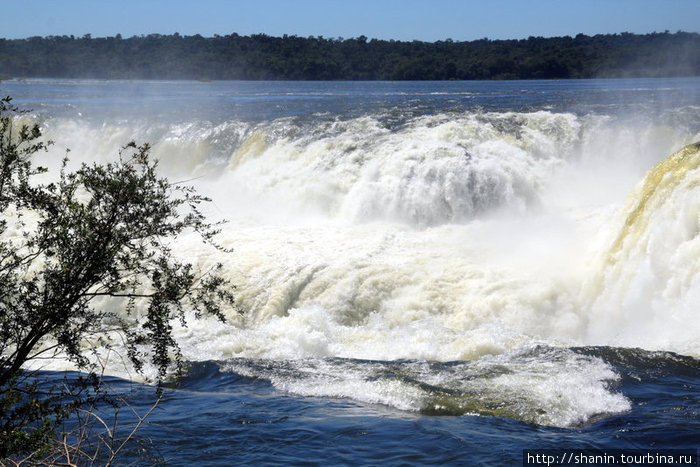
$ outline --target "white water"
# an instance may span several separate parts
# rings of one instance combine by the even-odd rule
[[[237,288],[240,315],[231,309],[226,325],[206,318],[175,329],[185,357],[191,360],[272,359],[294,367],[294,376],[284,376],[280,364],[260,369],[254,360],[233,361],[231,371],[269,379],[280,389],[306,395],[345,397],[412,410],[441,411],[431,392],[399,381],[372,380],[373,366],[352,361],[475,361],[465,372],[507,367],[508,373],[467,384],[462,376],[412,368],[402,370],[426,384],[454,385],[474,396],[459,409],[462,413],[486,413],[504,397],[515,397],[522,404],[505,413],[533,422],[565,426],[584,422],[595,414],[625,411],[630,403],[608,387],[617,377],[602,361],[566,351],[552,360],[532,359],[527,350],[539,344],[564,347],[587,345],[625,346],[700,355],[700,327],[695,304],[700,303],[700,170],[689,170],[651,204],[638,233],[615,248],[629,214],[646,190],[636,186],[657,162],[700,137],[693,129],[593,115],[542,112],[526,113],[472,113],[421,116],[393,129],[371,116],[306,125],[287,118],[262,124],[198,122],[142,126],[110,124],[95,128],[77,120],[48,120],[46,134],[57,143],[46,157],[56,159],[62,147],[70,147],[73,160],[109,159],[127,140],[150,141],[166,175],[175,180],[200,177],[192,182],[214,199],[209,215],[231,220],[217,241],[235,251],[223,256],[189,237],[179,239],[178,254],[204,267],[219,260]],[[325,365],[323,358],[349,359]]]

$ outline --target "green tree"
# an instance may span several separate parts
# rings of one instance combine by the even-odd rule
[[[207,200],[189,187],[176,186],[156,174],[157,163],[149,157],[149,146],[131,143],[122,149],[115,163],[84,165],[71,173],[65,159],[56,183],[35,184],[36,175],[47,170],[32,165],[32,156],[45,148],[38,125],[17,124],[19,111],[8,98],[0,100],[0,250],[0,457],[37,448],[51,436],[53,428],[81,402],[80,396],[91,377],[59,389],[38,389],[41,384],[24,370],[28,363],[51,355],[69,359],[90,376],[98,369],[85,342],[108,347],[110,336],[122,336],[129,362],[140,372],[149,358],[158,370],[159,383],[172,368],[181,369],[182,361],[170,325],[174,318],[184,322],[186,309],[224,319],[223,311],[235,307],[230,285],[219,273],[220,266],[200,272],[193,265],[175,259],[168,242],[185,231],[195,231],[211,246],[217,227],[206,222],[198,207]],[[123,313],[111,311],[121,306]]]

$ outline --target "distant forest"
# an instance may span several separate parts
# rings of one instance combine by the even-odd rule
[[[272,37],[264,34],[241,36],[237,34],[212,37],[152,34],[148,36],[92,38],[89,34],[81,37],[65,36],[34,37],[26,39],[0,39],[0,75],[7,77],[35,77],[125,79],[267,80],[460,80],[700,76],[700,33],[664,32],[640,35],[630,33],[551,38],[533,37],[521,40],[480,40],[464,42],[449,40],[435,42],[370,40],[363,36],[351,39],[295,36]]]

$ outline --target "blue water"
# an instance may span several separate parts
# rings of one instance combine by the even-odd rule
[[[262,121],[288,117],[334,116],[344,118],[387,112],[402,121],[413,116],[433,113],[479,109],[490,111],[534,111],[543,109],[556,111],[629,113],[652,109],[659,110],[696,103],[699,99],[698,78],[670,78],[666,79],[507,81],[499,82],[487,81],[465,82],[442,81],[436,82],[268,82],[252,81],[230,82],[116,81],[44,80],[10,81],[2,83],[3,92],[12,95],[19,103],[37,111],[68,115],[80,113],[102,119],[107,112],[112,118],[133,120],[144,117],[174,120],[208,119],[213,121],[236,118],[252,121]]]
[[[175,388],[167,388],[159,407],[137,434],[143,448],[124,457],[142,464],[159,457],[168,465],[437,465],[522,465],[522,450],[527,449],[635,449],[640,451],[666,449],[697,449],[700,429],[700,360],[669,353],[643,351],[638,349],[578,348],[576,352],[597,356],[609,363],[623,377],[616,388],[632,401],[632,409],[626,413],[594,419],[583,426],[571,428],[555,428],[527,423],[503,417],[475,416],[431,416],[396,410],[379,405],[360,404],[346,399],[302,397],[278,392],[266,381],[220,371],[216,362],[198,362]],[[108,385],[129,395],[128,400],[136,412],[145,413],[156,398],[152,388],[108,378]],[[123,411],[120,420],[126,428],[134,421]]]
[[[697,449],[700,444],[700,361],[696,351],[700,337],[682,333],[698,325],[669,318],[658,334],[677,331],[685,340],[666,346],[651,333],[638,337],[633,328],[637,321],[654,318],[661,295],[634,297],[642,313],[606,332],[587,327],[587,315],[565,341],[561,328],[541,331],[499,315],[482,328],[493,333],[493,349],[485,343],[463,353],[473,358],[456,359],[436,345],[455,342],[472,330],[441,324],[420,333],[434,321],[385,325],[381,304],[363,310],[361,300],[342,302],[347,290],[329,297],[321,294],[304,299],[308,289],[292,290],[286,308],[265,315],[253,297],[241,301],[253,318],[197,338],[182,334],[188,368],[184,378],[166,384],[164,396],[119,462],[145,465],[164,460],[166,465],[523,465],[523,449]],[[414,147],[422,148],[420,136],[447,122],[472,116],[478,130],[497,129],[501,146],[533,130],[529,117],[547,120],[537,135],[548,138],[539,150],[574,154],[556,161],[569,165],[586,158],[604,166],[610,161],[596,153],[596,136],[586,139],[586,132],[600,131],[614,142],[639,140],[652,149],[639,157],[634,177],[638,180],[650,166],[700,134],[700,78],[670,79],[412,83],[178,82],[37,80],[0,82],[0,92],[14,96],[16,104],[33,109],[53,140],[62,135],[50,132],[68,128],[74,131],[59,142],[72,148],[86,133],[115,153],[123,138],[155,138],[154,145],[200,143],[198,156],[221,165],[255,131],[266,130],[269,145],[301,151],[318,141],[336,142],[336,136],[363,139],[363,118],[381,128],[366,138],[388,138],[380,145],[359,146],[365,159],[396,158],[398,153],[376,154],[406,137],[416,138]],[[415,234],[431,248],[433,229],[445,224],[459,231],[493,222],[488,215],[504,206],[488,200],[475,216],[423,217],[419,206],[408,206],[417,223],[386,217],[392,222],[405,222],[399,230],[389,230],[387,242]],[[415,256],[420,267],[421,255],[410,242],[370,260],[351,262],[334,277],[336,282],[379,263],[382,274]],[[139,413],[145,413],[156,399],[155,388],[108,376],[107,381]],[[563,292],[531,313],[543,327],[556,316],[558,304],[582,312]],[[436,290],[430,301],[449,289],[439,284],[453,279],[425,268],[422,286],[404,290]],[[265,251],[251,263],[261,284],[237,284],[240,289],[267,291],[276,281],[265,282]],[[500,293],[518,306],[528,290],[519,277],[508,283],[513,291],[482,292],[485,301]],[[327,322],[307,321],[287,334],[267,325],[295,326],[291,318],[348,312]],[[525,215],[536,219],[553,204],[543,194],[540,202],[526,207]],[[562,116],[581,124],[563,136],[550,123]],[[592,208],[575,218],[602,217],[622,204],[621,198],[612,207]],[[325,161],[314,166],[323,181],[337,176]],[[449,304],[429,318],[461,317]],[[696,291],[692,290],[659,313],[672,315],[674,303],[687,304]],[[465,142],[449,140],[433,154],[462,147]],[[581,376],[582,387],[568,387],[565,375]],[[367,329],[367,347],[348,340]],[[395,349],[382,347],[381,331],[386,331],[385,340],[398,339]],[[123,409],[119,419],[126,429],[135,420]],[[348,248],[340,245],[337,263],[344,268]],[[360,275],[358,296],[373,283]],[[347,224],[366,226],[366,218],[341,219]],[[303,251],[294,264],[303,263],[317,251]],[[233,241],[233,260],[247,252]],[[403,289],[398,287],[381,299],[388,303]],[[466,230],[459,242],[472,242],[472,230]],[[435,337],[434,355],[422,346]],[[440,249],[424,256],[442,261]],[[573,139],[581,150],[566,149]],[[436,171],[427,171],[426,180],[431,181]],[[308,283],[323,274],[313,272]],[[528,235],[528,231],[505,234]]]

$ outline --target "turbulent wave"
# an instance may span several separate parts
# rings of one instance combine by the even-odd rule
[[[504,416],[532,423],[561,426],[580,425],[601,414],[623,412],[630,409],[629,401],[623,396],[609,390],[621,378],[601,360],[564,349],[541,347],[532,347],[476,360],[453,362],[398,361],[318,360],[256,360],[240,359],[222,365],[222,371],[229,371],[245,376],[269,380],[278,389],[306,396],[344,397],[369,403],[386,405],[402,410],[415,411],[430,415],[475,415]]]
[[[130,139],[150,141],[165,173],[175,180],[189,179],[215,200],[210,215],[232,220],[218,241],[235,252],[226,258],[187,237],[178,242],[179,254],[203,267],[220,260],[235,285],[242,314],[231,312],[228,324],[198,319],[175,329],[186,357],[193,361],[220,360],[228,371],[270,380],[278,388],[298,394],[352,398],[425,413],[503,415],[535,423],[562,426],[580,425],[598,415],[629,410],[629,401],[613,390],[619,375],[603,360],[566,349],[587,344],[634,347],[700,356],[698,323],[692,304],[700,302],[700,206],[697,144],[659,163],[633,191],[649,166],[699,137],[693,109],[680,109],[663,123],[545,111],[444,113],[394,120],[382,114],[343,119],[321,115],[308,119],[284,118],[267,122],[203,121],[139,125],[130,122],[90,125],[78,119],[57,118],[43,122],[48,136],[58,142],[46,158],[57,159],[59,147],[71,147],[74,160],[109,159]]]

